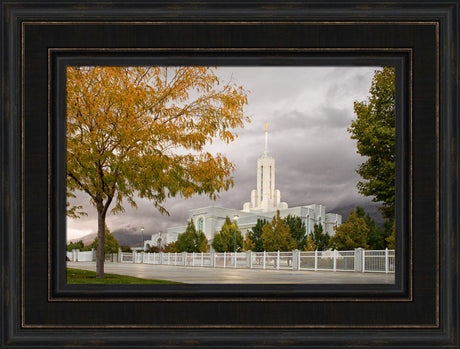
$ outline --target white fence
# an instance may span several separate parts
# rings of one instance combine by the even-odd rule
[[[351,251],[339,251],[335,250],[321,251],[315,251],[265,252],[254,252],[250,251],[237,253],[229,252],[219,253],[215,252],[205,253],[152,253],[136,252],[128,253],[119,251],[119,254],[106,254],[105,262],[132,263],[139,263],[161,265],[222,268],[238,268],[261,269],[329,271],[337,272],[342,271],[395,273],[395,250],[366,250],[359,248]],[[95,251],[88,251],[82,252],[75,250],[66,254],[70,261],[95,261]]]
[[[71,261],[82,261],[80,262],[87,261],[95,261],[95,251],[94,249],[90,251],[81,251],[77,250],[67,251],[67,255],[66,253],[67,258]]]
[[[97,250],[93,249],[90,251],[81,251],[77,249],[73,249],[75,250],[65,252],[67,257],[69,261],[81,261],[79,262],[95,261],[96,259],[96,251]],[[119,262],[118,258],[119,254],[120,253],[112,253],[108,254],[105,254],[105,261],[108,262]]]
[[[217,253],[144,253],[135,252],[131,253],[121,252],[117,254],[108,254],[104,257],[106,262],[131,263],[140,263],[162,265],[223,268],[237,268],[291,270],[332,271],[349,271],[395,273],[395,250],[372,250],[356,249],[351,251],[308,251],[274,252],[241,252],[235,253],[231,252]],[[95,261],[95,251],[74,251],[66,253],[70,261]]]

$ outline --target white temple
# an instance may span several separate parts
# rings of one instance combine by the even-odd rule
[[[288,204],[280,200],[281,195],[279,190],[275,189],[275,159],[268,154],[268,133],[267,124],[265,124],[265,149],[263,155],[257,160],[257,184],[256,189],[251,191],[251,201],[244,204],[242,210],[211,206],[194,209],[190,210],[189,216],[188,220],[192,219],[197,230],[203,232],[208,240],[209,247],[211,246],[215,233],[219,232],[227,216],[232,220],[235,215],[239,215],[238,226],[245,237],[246,231],[256,225],[258,219],[272,220],[278,209],[280,212],[280,216],[283,218],[289,215],[301,217],[306,227],[306,235],[313,231],[315,224],[321,224],[325,232],[331,236],[334,236],[334,227],[338,226],[342,223],[342,219],[341,215],[334,213],[326,213],[325,206],[318,204],[311,204],[288,208]],[[176,240],[179,234],[185,232],[186,225],[168,228],[167,233],[162,236],[163,241],[171,242]],[[157,245],[160,233],[152,234],[152,240],[145,241],[145,245],[149,244],[153,246]]]
[[[265,127],[265,149],[263,155],[257,160],[257,189],[251,191],[251,202],[248,202],[243,205],[243,211],[248,212],[269,212],[287,209],[288,205],[284,202],[280,202],[280,191],[275,188],[275,159],[268,154],[268,125],[266,122]]]

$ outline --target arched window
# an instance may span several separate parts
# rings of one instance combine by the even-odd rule
[[[322,218],[320,215],[318,218],[318,225],[322,225]]]
[[[203,217],[200,217],[198,220],[198,231],[199,231],[203,232],[204,230],[204,221]]]
[[[310,217],[307,213],[306,220],[306,233],[309,234],[310,232]]]

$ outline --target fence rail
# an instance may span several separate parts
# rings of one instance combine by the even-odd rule
[[[337,272],[342,271],[395,273],[395,250],[366,250],[359,248],[354,250],[346,251],[329,250],[325,251],[315,251],[265,252],[227,252],[219,253],[215,252],[201,253],[167,253],[121,252],[117,254],[106,255],[105,262],[132,263],[140,263],[158,265],[185,266],[195,267],[261,269],[290,270],[327,271]],[[95,261],[95,251],[75,251],[67,252],[67,256],[70,261]]]

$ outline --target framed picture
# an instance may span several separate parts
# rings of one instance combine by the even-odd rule
[[[396,262],[393,230],[394,204],[394,153],[402,145],[401,132],[395,133],[395,113],[396,75],[398,75],[398,99],[402,100],[402,71],[399,66],[321,66],[322,61],[305,60],[305,64],[320,64],[316,66],[139,66],[78,66],[76,62],[65,63],[66,86],[57,86],[57,90],[67,90],[66,107],[66,130],[58,133],[64,135],[67,148],[67,202],[57,206],[67,208],[67,247],[67,266],[99,272],[99,258],[105,258],[104,272],[128,271],[134,274],[141,272],[167,281],[193,283],[333,284],[394,283]],[[375,126],[360,108],[366,105],[369,92],[384,84],[388,84],[389,110],[379,120],[388,136],[380,141],[389,145],[383,154],[375,153],[373,159],[388,159],[389,165],[378,166],[379,181],[387,166],[386,189],[379,199],[388,197],[385,210],[360,192],[358,168],[364,174],[363,156],[371,152],[359,153],[354,138],[361,137],[360,148],[375,137],[362,136],[361,128]],[[99,223],[102,219],[107,248],[98,257]],[[146,95],[136,105],[143,112],[137,113],[129,97],[138,95],[142,89]],[[94,162],[93,150],[103,143],[112,145],[99,150],[100,161]],[[112,200],[116,196],[125,211],[111,214],[110,209],[119,207]],[[106,196],[96,197],[95,174],[101,178],[99,191]],[[171,197],[161,196],[160,181],[166,190],[175,190]],[[75,279],[68,273],[67,282],[84,283],[84,278]],[[160,166],[167,167],[159,178],[157,170]],[[130,207],[127,199],[135,199],[136,207]],[[204,84],[214,84],[214,89],[203,89]],[[334,106],[325,106],[330,99],[335,100]],[[105,109],[116,102],[120,108]],[[131,81],[133,89],[127,88],[126,81]],[[150,105],[156,106],[153,112],[147,111]],[[342,271],[347,273],[329,273],[324,271]],[[356,121],[355,110],[362,116]],[[136,197],[136,186],[142,194]],[[319,271],[309,278],[311,271]]]
[[[377,3],[246,3],[128,3],[24,3],[13,1],[3,4],[3,61],[2,178],[3,332],[3,347],[39,346],[114,347],[344,347],[458,347],[457,286],[458,181],[457,44],[458,3],[454,1],[437,4],[398,2],[389,4]],[[278,142],[294,139],[294,132],[315,138],[310,129],[322,122],[343,123],[336,113],[306,122],[307,112],[296,116],[303,126],[296,127],[289,101],[277,107],[284,112],[273,113],[272,99],[311,86],[306,95],[299,94],[297,99],[337,109],[337,93],[315,95],[326,79],[321,74],[329,68],[328,89],[353,90],[355,71],[378,70],[386,66],[394,71],[394,213],[394,258],[385,267],[391,278],[390,282],[371,282],[364,263],[353,263],[350,280],[288,283],[284,280],[269,282],[197,282],[178,284],[96,284],[68,282],[67,261],[75,256],[65,251],[69,233],[84,229],[84,223],[71,222],[67,216],[78,211],[79,197],[69,199],[67,193],[80,183],[97,208],[102,190],[92,194],[81,178],[86,170],[76,173],[68,153],[81,165],[84,157],[94,159],[93,149],[77,148],[82,142],[71,144],[73,136],[83,137],[82,126],[76,123],[81,107],[97,99],[97,81],[107,85],[110,79],[97,77],[82,90],[72,77],[112,69],[130,74],[138,70],[144,78],[149,70],[167,71],[200,69],[204,77],[212,70],[236,80],[252,73],[251,82],[264,75],[272,78],[264,80],[266,113],[274,119],[254,116],[254,125],[269,123],[257,136],[253,130],[248,135],[266,142],[259,153],[267,153],[260,166],[249,160],[238,167],[253,175],[254,192],[241,199],[239,226],[257,218],[256,211],[269,208],[289,209],[274,186],[274,172],[264,172],[270,144],[267,140],[276,129],[287,128]],[[228,127],[235,128],[245,93],[235,87],[231,104],[225,95],[228,111],[212,110],[219,117],[203,123],[198,135],[181,133],[184,147],[206,133],[231,138]],[[139,192],[161,210],[163,196],[138,184],[147,183],[155,171],[138,159],[123,168],[136,179],[125,194],[134,198]],[[251,256],[244,261],[299,272],[309,263],[301,251],[288,255]],[[212,195],[218,189],[230,186],[230,182],[217,185],[203,173],[226,170],[194,159],[196,175],[207,186],[194,189]],[[192,263],[213,263],[214,271],[226,271],[217,263],[242,263],[237,254],[236,224],[233,225],[236,246],[221,258],[217,250]],[[188,183],[171,182],[183,168],[160,169],[168,193],[188,196]],[[331,148],[344,146],[330,128],[317,137]],[[156,238],[147,223],[130,223],[143,234],[139,247]],[[333,269],[328,275],[337,275],[347,256],[332,251]],[[196,230],[206,232],[206,214],[189,215]],[[131,106],[130,97],[147,104],[147,98],[136,84],[133,95],[121,95]],[[144,145],[155,137],[172,137],[166,127],[156,134],[145,132]],[[192,115],[182,119],[178,132],[195,127]],[[306,151],[299,140],[281,155]],[[121,127],[107,119],[114,132],[126,133],[134,121]],[[295,176],[291,190],[310,195]],[[323,213],[325,230],[335,214],[339,228],[337,211]],[[243,158],[250,150],[249,142],[234,153]],[[324,177],[318,156],[310,167]],[[119,92],[123,75],[116,75],[114,94]],[[292,208],[322,203],[296,201]],[[164,104],[158,118],[163,117],[171,103]],[[140,152],[136,150],[123,158],[135,159]],[[214,214],[231,216],[234,209]],[[353,282],[362,275],[369,277],[363,282]],[[104,221],[99,219],[99,231],[105,230]],[[97,135],[99,124],[88,134]],[[111,197],[119,211],[116,194]],[[254,152],[253,160],[264,155]],[[81,92],[91,96],[83,101]],[[102,207],[99,217],[109,209]],[[215,230],[207,238],[215,238]]]

